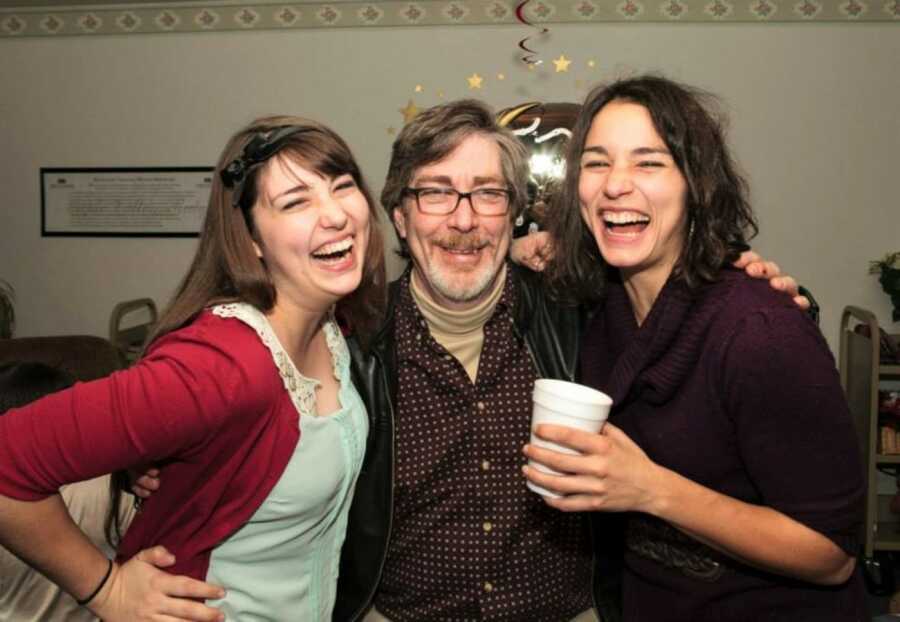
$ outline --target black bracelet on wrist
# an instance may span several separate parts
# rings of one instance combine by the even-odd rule
[[[99,584],[93,592],[85,598],[76,600],[77,604],[80,606],[84,606],[94,599],[103,587],[109,578],[113,567],[113,563],[112,559],[108,559],[108,567],[106,572]]]

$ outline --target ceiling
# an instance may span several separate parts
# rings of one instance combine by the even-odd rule
[[[0,0],[0,9],[23,8],[38,8],[45,9],[49,7],[57,7],[64,8],[98,6],[106,8],[117,6],[126,6],[130,7],[139,6],[153,7],[168,6],[189,6],[193,3],[182,0],[53,0]],[[214,0],[206,0],[200,3],[204,6],[211,6],[218,5],[229,6],[237,4],[237,2],[226,2]],[[320,4],[320,0],[291,0],[291,4]],[[332,5],[353,0],[331,0]],[[387,0],[370,0],[370,2],[375,3]],[[254,0],[250,0],[247,4],[255,4]]]
[[[42,7],[68,7],[94,5],[99,6],[119,5],[124,4],[128,5],[139,4],[139,2],[133,2],[118,0],[93,0],[89,1],[81,0],[0,0],[0,8]],[[175,4],[175,0],[162,0],[162,2],[156,2],[153,4]]]

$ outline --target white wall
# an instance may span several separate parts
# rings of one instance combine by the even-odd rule
[[[353,146],[377,194],[380,189],[391,141],[386,128],[400,126],[399,109],[412,97],[422,106],[437,103],[438,88],[449,98],[476,95],[499,107],[531,100],[578,101],[585,91],[575,81],[592,82],[625,71],[660,70],[671,76],[713,90],[729,102],[732,115],[732,141],[738,159],[750,176],[762,231],[754,246],[811,288],[823,306],[823,330],[835,350],[840,310],[850,303],[873,309],[889,330],[900,332],[890,321],[890,302],[867,271],[867,261],[900,248],[900,204],[894,191],[900,147],[900,65],[900,30],[893,24],[620,24],[552,26],[550,36],[532,43],[548,62],[539,72],[528,72],[516,59],[516,42],[528,31],[513,27],[457,27],[43,38],[0,41],[0,197],[0,274],[17,288],[18,335],[85,333],[105,335],[110,309],[120,300],[147,295],[165,303],[189,262],[196,240],[40,238],[39,166],[184,166],[212,164],[228,133],[255,116],[275,112],[297,113],[324,120],[338,129]],[[568,74],[553,73],[549,60],[563,52],[574,61]],[[469,91],[465,79],[475,71],[486,78],[483,91]],[[425,94],[414,94],[415,84],[425,85]]]

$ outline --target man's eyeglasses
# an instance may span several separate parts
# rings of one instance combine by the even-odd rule
[[[509,212],[511,193],[508,189],[492,188],[482,188],[467,192],[461,192],[451,188],[435,187],[413,188],[404,188],[404,194],[414,196],[419,211],[424,214],[446,216],[451,214],[456,210],[463,199],[468,199],[474,212],[483,216],[502,216]]]

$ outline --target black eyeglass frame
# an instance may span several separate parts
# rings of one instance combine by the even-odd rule
[[[513,196],[513,191],[503,188],[481,188],[468,192],[462,192],[452,188],[426,187],[415,188],[411,187],[407,187],[403,189],[402,194],[406,196],[413,196],[418,210],[425,215],[448,216],[454,213],[459,207],[463,199],[468,199],[471,209],[477,214],[481,216],[504,216],[509,214]],[[439,212],[424,210],[423,211],[419,197],[421,193],[427,191],[440,191],[448,194],[453,193],[457,195],[457,199],[453,208],[446,212]],[[473,200],[473,196],[481,192],[485,191],[502,193],[506,195],[506,202],[504,212],[496,214],[485,214],[479,211]]]

